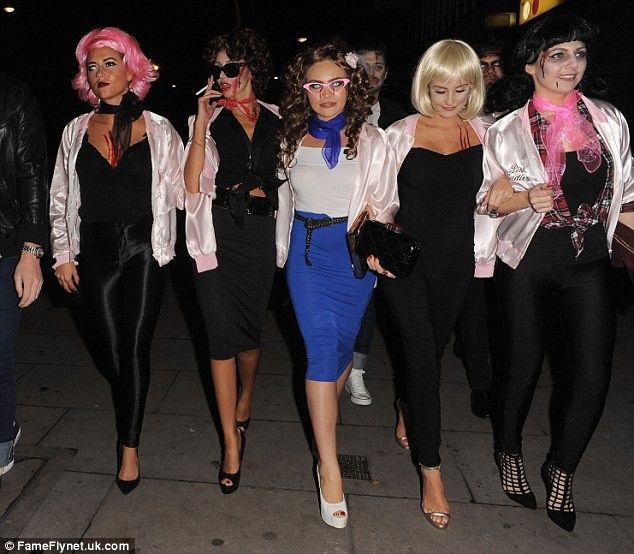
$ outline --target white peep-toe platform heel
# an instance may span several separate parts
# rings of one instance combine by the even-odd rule
[[[346,527],[348,522],[348,513],[346,500],[345,499],[345,494],[342,501],[337,503],[330,503],[326,502],[322,494],[319,467],[319,463],[316,466],[317,481],[319,490],[320,502],[320,508],[322,520],[328,525],[332,527],[341,529]],[[345,515],[336,515],[339,513],[343,513]]]

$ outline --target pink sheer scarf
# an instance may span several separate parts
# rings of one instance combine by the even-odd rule
[[[563,106],[556,105],[534,93],[533,102],[535,109],[543,115],[551,112],[552,118],[549,125],[542,127],[542,141],[547,153],[545,168],[556,197],[562,194],[560,183],[566,167],[566,145],[577,152],[577,157],[588,172],[593,173],[601,164],[601,145],[592,124],[578,112],[577,105],[580,95],[577,91],[572,91],[566,98]]]

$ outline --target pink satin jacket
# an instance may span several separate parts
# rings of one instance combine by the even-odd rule
[[[203,167],[199,180],[199,193],[191,193],[185,189],[185,198],[186,220],[185,228],[186,234],[186,244],[188,252],[195,261],[198,272],[215,269],[218,265],[216,253],[217,245],[212,216],[212,204],[215,197],[215,178],[220,162],[218,151],[214,140],[207,128],[205,155]],[[189,121],[189,140],[185,148],[185,154],[183,158],[183,168],[191,145],[195,116],[190,116]],[[279,117],[279,110],[277,106],[258,101],[259,104]],[[224,107],[217,108],[208,124],[212,123]]]
[[[151,234],[151,242],[154,257],[161,266],[167,264],[175,255],[174,247],[176,240],[176,208],[182,209],[184,201],[184,185],[181,167],[183,152],[182,140],[169,121],[163,117],[148,111],[143,111],[150,150],[152,169],[151,200],[153,219]],[[50,192],[51,247],[53,256],[56,260],[55,267],[75,260],[80,251],[80,222],[79,209],[81,202],[79,177],[76,171],[76,159],[88,126],[88,121],[94,112],[89,112],[74,119],[65,127],[57,154]]]
[[[478,202],[483,198],[496,179],[505,173],[516,191],[527,190],[538,184],[548,182],[546,172],[531,134],[527,105],[509,114],[490,127],[486,136],[483,169],[484,175],[483,184],[478,194]],[[505,263],[514,269],[518,266],[545,214],[535,212],[529,207],[505,216],[493,219],[486,215],[475,215],[475,233],[476,277],[489,277],[493,274],[496,255]],[[610,252],[613,235],[619,216],[621,205],[634,200],[634,178],[629,130],[624,117],[615,107],[604,101],[590,99],[584,96],[583,101],[592,117],[595,126],[603,139],[614,160],[614,186],[612,204],[608,214],[606,230],[608,248]]]
[[[373,213],[372,218],[384,222],[392,221],[399,207],[395,160],[384,131],[366,123],[362,127],[357,148],[358,170],[356,181],[348,212],[347,228],[349,229],[358,215],[368,207]],[[279,187],[279,206],[276,223],[276,239],[277,265],[282,268],[287,260],[294,209],[292,178]],[[287,176],[279,175],[283,180]]]

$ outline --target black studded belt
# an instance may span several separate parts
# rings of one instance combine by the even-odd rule
[[[306,236],[304,256],[306,265],[311,266],[312,264],[308,256],[312,237],[313,230],[331,226],[342,223],[347,222],[348,218],[346,217],[338,217],[332,218],[328,217],[324,218],[308,218],[295,213],[294,218],[299,221],[303,222],[307,232]]]

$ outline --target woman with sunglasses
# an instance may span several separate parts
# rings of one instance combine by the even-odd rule
[[[307,352],[306,395],[318,457],[316,469],[322,520],[330,526],[343,529],[347,524],[348,514],[337,456],[336,431],[338,400],[351,369],[354,343],[376,279],[371,272],[361,279],[355,279],[346,240],[346,231],[365,208],[379,221],[391,221],[398,208],[395,166],[384,132],[364,122],[370,112],[366,74],[355,55],[334,44],[327,44],[299,54],[288,69],[286,87],[280,110],[283,119],[280,164],[288,180],[281,188],[276,234],[278,265],[286,265],[289,290]],[[372,269],[383,271],[376,259],[368,260]]]
[[[212,69],[208,85],[198,102],[198,114],[190,119],[190,138],[186,148],[185,178],[187,219],[186,226],[188,251],[195,261],[195,286],[207,333],[211,372],[222,433],[223,452],[218,478],[221,491],[227,495],[238,489],[256,376],[261,352],[261,335],[275,268],[275,215],[279,182],[276,177],[278,116],[276,107],[260,102],[256,96],[264,93],[269,80],[271,64],[269,51],[263,38],[250,29],[241,29],[232,33],[213,37],[204,57]]]

